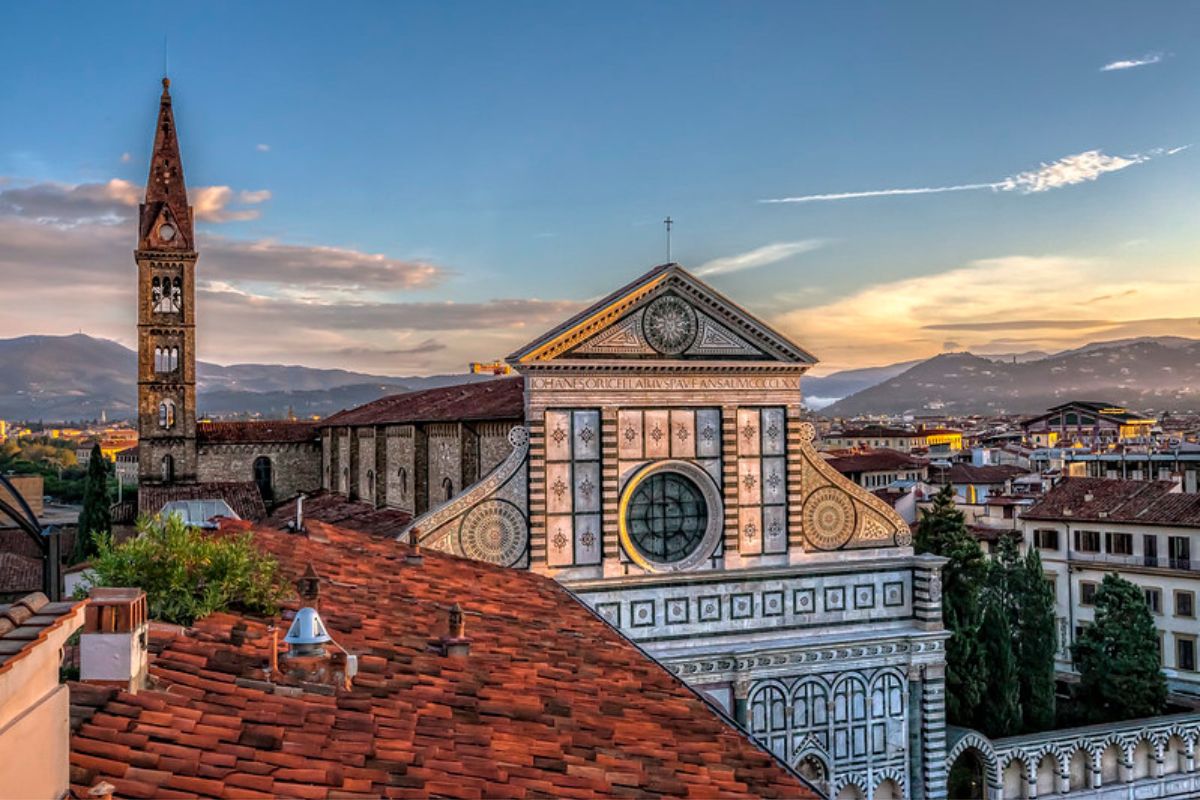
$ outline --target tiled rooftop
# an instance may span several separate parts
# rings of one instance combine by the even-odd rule
[[[954,463],[946,473],[946,480],[953,484],[1001,484],[1009,480],[1028,473],[1029,470],[1013,465],[982,465],[978,466],[964,463]]]
[[[1168,481],[1143,481],[1095,478],[1066,478],[1044,496],[1041,500],[1022,514],[1023,519],[1075,521],[1100,521],[1188,527],[1200,527],[1200,494],[1178,492],[1175,483]]]
[[[494,420],[521,420],[524,416],[523,378],[518,376],[492,379],[388,396],[361,406],[334,414],[319,423],[323,426],[394,424]]]
[[[927,465],[927,460],[893,450],[881,448],[861,453],[836,457],[828,459],[828,464],[842,474],[849,474],[876,471],[906,469],[904,470],[919,469]]]
[[[263,682],[270,641],[265,621],[227,614],[211,615],[190,630],[156,638],[150,670],[155,689],[132,694],[79,687],[72,703],[95,707],[72,740],[72,782],[81,793],[101,779],[115,784],[117,797],[538,797],[655,796],[816,798],[806,784],[718,714],[711,706],[548,578],[428,551],[420,565],[407,564],[404,545],[310,521],[307,535],[255,528],[258,545],[276,555],[292,578],[311,562],[322,577],[320,611],[337,643],[359,657],[359,673],[350,689],[326,695]],[[429,645],[447,632],[447,609],[458,602],[465,612],[470,654],[448,657]]]
[[[68,601],[52,603],[40,592],[34,592],[23,597],[11,604],[0,605],[0,677],[42,641],[85,601]]]
[[[291,443],[314,442],[319,440],[316,423],[308,421],[288,420],[254,421],[202,421],[197,423],[196,436],[198,444],[278,443]]]
[[[224,500],[235,513],[245,520],[258,521],[266,516],[265,504],[258,486],[253,482],[242,482],[226,481],[162,486],[146,485],[140,486],[138,499],[140,510],[145,513],[157,514],[167,502],[218,499]]]
[[[373,504],[352,500],[341,494],[321,490],[305,497],[303,511],[305,520],[315,520],[352,529],[358,532],[393,537],[401,532],[413,518],[409,512],[391,508],[376,508]],[[266,525],[282,529],[295,520],[296,512],[296,502],[280,504],[266,520]]]

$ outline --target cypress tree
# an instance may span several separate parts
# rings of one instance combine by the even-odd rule
[[[1095,621],[1084,629],[1071,650],[1081,678],[1077,698],[1081,711],[1090,722],[1098,723],[1152,716],[1162,712],[1166,699],[1166,682],[1161,669],[1158,645],[1158,634],[1141,588],[1111,572],[1103,580],[1095,596]]]
[[[1020,609],[1017,631],[1020,696],[1024,732],[1031,733],[1051,729],[1055,724],[1056,714],[1055,673],[1056,639],[1055,599],[1053,591],[1045,579],[1041,560],[1037,548],[1031,548],[1021,564]]]
[[[1005,605],[1000,596],[993,592],[989,594],[985,606],[980,636],[982,653],[987,671],[987,686],[978,709],[976,726],[990,737],[995,738],[1018,734],[1022,721],[1017,659],[1013,647],[1013,631]]]
[[[987,688],[984,659],[979,639],[982,616],[980,596],[986,573],[985,557],[978,543],[967,530],[963,514],[955,507],[953,489],[948,484],[935,496],[931,510],[923,511],[914,542],[917,552],[939,555],[949,559],[942,572],[943,593],[942,597],[944,626],[952,634],[946,645],[946,710],[948,722],[970,727],[977,724],[979,708]]]
[[[78,521],[72,563],[78,563],[87,560],[97,552],[95,536],[111,534],[111,498],[108,485],[108,461],[103,455],[98,444],[94,444],[92,449],[84,489],[83,504]]]

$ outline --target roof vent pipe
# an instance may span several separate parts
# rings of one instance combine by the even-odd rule
[[[463,610],[459,604],[455,603],[448,611],[448,635],[441,640],[442,648],[444,655],[466,657],[469,653],[471,641],[465,634],[465,619]]]
[[[305,607],[298,612],[284,638],[284,642],[290,646],[289,654],[296,656],[319,656],[325,653],[323,645],[333,641],[315,608]]]
[[[405,559],[407,564],[417,566],[423,564],[423,555],[421,554],[419,541],[420,535],[419,529],[414,527],[409,530],[409,551]]]

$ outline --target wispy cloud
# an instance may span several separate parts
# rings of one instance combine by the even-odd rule
[[[1120,60],[1108,63],[1099,69],[1102,72],[1125,70],[1160,63],[1163,59],[1163,54],[1159,52],[1145,54],[1141,59]]]
[[[132,219],[142,195],[141,188],[130,182],[119,178],[102,183],[69,184],[50,182],[13,185],[0,191],[0,214],[30,219],[40,223],[65,227],[94,223],[116,225]],[[261,214],[257,208],[232,208],[234,204],[245,206],[260,205],[271,198],[270,190],[236,191],[227,186],[192,187],[190,194],[197,220],[208,222],[228,222],[255,219]]]
[[[270,145],[264,143],[260,143],[256,145],[256,150],[259,152],[269,152],[271,148]]]
[[[123,152],[120,158],[121,163],[130,163],[132,160],[132,154],[128,152]]]
[[[765,199],[759,202],[771,204],[821,202],[876,197],[920,195],[965,191],[985,190],[1030,194],[1096,180],[1104,174],[1121,170],[1164,156],[1170,156],[1187,149],[1190,145],[1168,148],[1159,148],[1128,156],[1110,156],[1097,149],[1066,156],[1050,163],[1043,163],[1036,169],[1015,174],[998,181],[929,187],[883,189],[848,192],[815,194]]]
[[[772,243],[737,255],[714,259],[705,263],[695,270],[697,275],[710,276],[743,271],[773,264],[799,254],[812,251],[824,246],[826,242],[820,239],[807,239],[797,241]]]
[[[859,367],[929,357],[945,349],[968,349],[974,352],[1004,352],[1013,346],[1054,350],[1077,346],[1086,342],[1143,335],[1197,335],[1195,318],[1200,316],[1200,280],[1167,267],[1148,267],[1134,275],[1121,262],[1050,255],[1030,256],[1016,255],[975,261],[936,273],[901,278],[868,286],[828,302],[798,305],[769,318],[779,329],[819,357],[828,368]],[[1104,294],[1071,299],[1043,290],[1049,280],[1058,285],[1088,285]],[[1146,318],[1147,309],[1170,308],[1174,318]]]

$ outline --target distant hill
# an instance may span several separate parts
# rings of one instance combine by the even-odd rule
[[[876,385],[900,374],[921,362],[919,359],[880,367],[872,367],[841,371],[820,377],[805,377],[802,382],[802,388],[805,404],[812,409],[819,409],[842,398]]]
[[[105,411],[109,419],[132,418],[136,412],[136,353],[113,341],[77,334],[66,336],[29,336],[0,340],[0,418],[54,421],[96,419]],[[468,374],[396,378],[341,370],[275,365],[243,364],[226,366],[197,362],[197,403],[201,414],[228,416],[249,414],[281,418],[291,406],[297,415],[326,414],[399,392],[487,378]]]
[[[1000,361],[965,353],[946,353],[918,363],[899,374],[842,399],[821,410],[828,416],[852,416],[864,414],[956,414],[1033,413],[1067,400],[1082,397],[1109,401],[1141,411],[1200,411],[1200,341],[1178,337],[1147,337],[1135,339],[1097,343],[1028,361]]]

